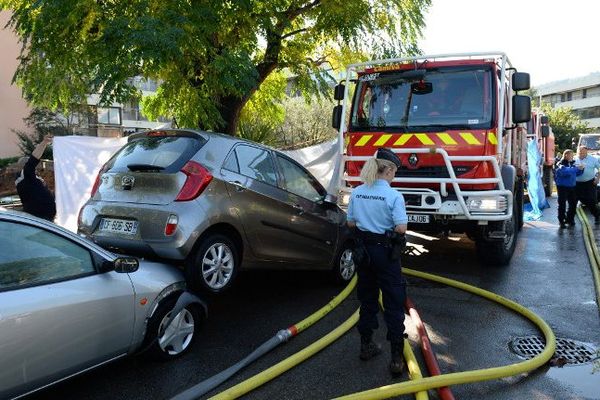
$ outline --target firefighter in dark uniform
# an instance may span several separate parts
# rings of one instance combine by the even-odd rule
[[[46,135],[42,141],[35,148],[30,157],[24,157],[19,160],[19,165],[22,169],[20,174],[15,182],[18,194],[21,200],[24,211],[35,216],[51,221],[53,221],[56,215],[56,205],[54,196],[40,177],[36,175],[36,168],[47,146],[52,142],[52,135]]]
[[[405,234],[408,221],[404,199],[401,193],[391,188],[390,184],[400,164],[398,157],[389,148],[379,148],[375,157],[368,159],[361,172],[361,178],[364,183],[353,190],[349,203],[347,217],[349,227],[354,229],[356,246],[353,254],[357,267],[358,278],[357,293],[361,303],[358,327],[361,338],[360,358],[365,361],[381,353],[381,347],[372,340],[373,331],[378,328],[378,300],[380,289],[383,295],[384,317],[387,327],[387,337],[391,345],[391,354],[390,371],[395,375],[401,374],[405,368],[403,353],[405,333],[403,305],[406,297],[405,282],[401,274],[400,255],[406,245]]]

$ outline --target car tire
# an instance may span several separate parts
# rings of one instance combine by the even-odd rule
[[[344,285],[349,283],[356,273],[356,267],[352,258],[352,245],[348,242],[343,245],[341,249],[337,253],[332,266],[332,272],[333,278],[336,284]]]
[[[240,260],[239,251],[235,243],[226,236],[219,234],[213,234],[205,238],[193,255],[186,263],[185,270],[186,279],[189,287],[197,291],[212,294],[219,294],[225,291],[231,287],[238,273]]]
[[[481,265],[493,267],[504,267],[509,265],[512,256],[515,250],[519,230],[518,227],[518,212],[516,209],[516,200],[513,204],[513,214],[510,220],[503,222],[491,222],[490,225],[502,223],[507,234],[507,237],[503,240],[490,241],[480,238],[476,241],[476,248]]]
[[[177,300],[177,296],[172,296],[162,301],[148,323],[147,329],[145,346],[149,346],[146,354],[151,358],[156,360],[165,361],[180,357],[191,349],[194,343],[203,319],[203,313],[197,305],[190,304],[181,310],[178,315],[174,318],[169,327],[165,326],[169,319],[173,308]]]

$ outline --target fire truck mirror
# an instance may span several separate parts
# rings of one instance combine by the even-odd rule
[[[515,72],[512,76],[512,83],[513,89],[514,91],[527,90],[530,88],[530,75],[527,73],[519,72]]]
[[[334,89],[334,99],[337,100],[343,100],[344,98],[345,89],[345,85],[341,83],[337,85],[336,85]]]
[[[541,116],[540,121],[542,125],[545,125],[549,123],[549,119],[548,116]]]
[[[433,86],[431,82],[421,81],[417,82],[415,82],[411,84],[411,90],[412,94],[417,95],[422,95],[432,93],[433,89]]]
[[[544,125],[542,126],[541,127],[541,135],[543,138],[547,138],[549,136],[550,130],[549,126],[545,125]]]
[[[512,109],[513,107],[512,117],[513,123],[518,124],[516,123],[528,122],[531,118],[531,100],[529,96],[519,95],[514,95],[512,99]]]
[[[338,105],[333,108],[332,119],[332,127],[338,130],[340,129],[343,107],[342,105]]]

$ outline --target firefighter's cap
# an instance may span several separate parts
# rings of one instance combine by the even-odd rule
[[[388,148],[387,148],[381,147],[383,148],[379,148],[376,154],[376,158],[389,161],[395,164],[398,169],[399,169],[401,165],[400,161],[398,157],[393,151]]]

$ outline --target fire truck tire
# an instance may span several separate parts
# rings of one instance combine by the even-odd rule
[[[476,242],[476,247],[480,263],[484,266],[500,267],[508,265],[516,247],[518,232],[518,213],[515,200],[513,204],[513,214],[511,219],[502,223],[507,234],[505,240],[487,240],[481,235]],[[494,223],[490,223],[489,229],[493,229]]]
[[[546,197],[550,197],[552,195],[553,187],[553,172],[552,167],[548,166],[544,166],[543,169],[543,176],[542,176],[545,195]]]
[[[523,208],[524,202],[524,178],[520,176],[521,177],[517,177],[517,181],[515,187],[515,193],[514,200],[516,204],[515,208],[517,212],[517,226],[519,231],[521,230],[524,224],[524,212]]]

